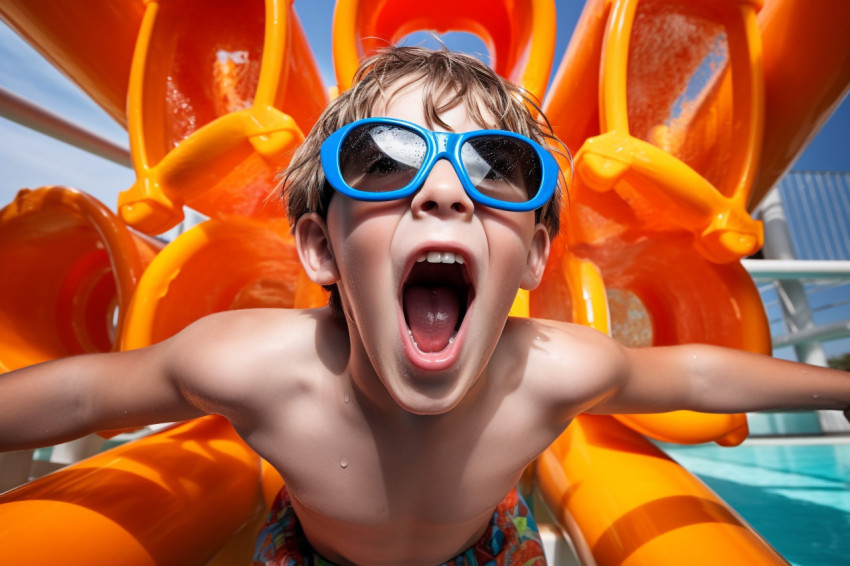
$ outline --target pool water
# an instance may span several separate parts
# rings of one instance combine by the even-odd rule
[[[850,437],[814,437],[810,438],[752,439],[737,447],[726,448],[715,445],[684,446],[664,444],[662,448],[673,458],[696,475],[732,507],[790,562],[796,566],[850,565]]]

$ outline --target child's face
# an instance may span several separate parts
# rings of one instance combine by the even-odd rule
[[[444,159],[437,162],[421,188],[410,198],[385,202],[362,202],[337,194],[331,199],[324,232],[335,267],[333,275],[348,317],[352,344],[352,363],[357,364],[358,351],[367,355],[362,365],[372,367],[396,403],[416,414],[440,414],[458,405],[486,370],[492,352],[497,345],[518,287],[533,288],[539,282],[548,254],[548,234],[543,226],[535,223],[534,212],[507,212],[486,207],[468,198],[451,164]],[[428,127],[423,113],[422,88],[417,82],[396,93],[389,102],[381,98],[373,108],[373,116],[399,118]],[[461,103],[440,116],[456,133],[483,129],[472,120]]]

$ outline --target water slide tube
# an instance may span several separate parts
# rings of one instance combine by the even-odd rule
[[[89,196],[79,196],[96,229],[87,229],[75,216],[52,211],[18,220],[21,197],[6,209],[2,245],[9,250],[8,265],[35,266],[22,270],[5,295],[14,302],[4,306],[3,316],[14,316],[3,333],[29,342],[22,345],[8,341],[17,356],[33,350],[34,356],[4,362],[8,369],[74,353],[144,346],[150,339],[138,310],[127,303],[146,305],[148,318],[156,321],[158,333],[175,328],[175,322],[165,322],[151,302],[164,302],[182,324],[219,309],[290,304],[312,305],[325,299],[293,266],[294,256],[285,221],[265,219],[256,206],[275,186],[265,161],[262,168],[249,162],[244,177],[253,182],[254,194],[218,198],[216,206],[205,210],[215,218],[173,242],[150,270],[144,269],[162,245],[157,243],[138,268],[131,261],[136,255],[111,232],[151,244],[155,241],[135,232]],[[195,421],[105,453],[23,486],[1,498],[0,563],[57,563],[87,564],[112,562],[132,564],[237,564],[251,554],[256,525],[281,483],[280,477],[241,442],[227,423],[216,419]],[[200,94],[194,101],[188,94],[211,87],[255,99],[250,82],[257,79],[257,42],[263,39],[261,24],[259,35],[224,44],[229,57],[254,68],[250,73],[230,65],[206,84],[167,84],[168,93],[182,98],[177,117],[184,137],[166,141],[179,147],[193,142],[191,127],[209,118],[190,114],[206,102]],[[327,99],[310,52],[293,12],[285,30],[290,36],[289,58],[271,61],[268,75],[275,79],[275,66],[290,65],[298,82],[293,89],[269,88],[266,96],[282,108],[295,107],[291,114],[305,129],[310,127]],[[63,308],[94,326],[107,329],[116,317],[116,335],[105,341],[100,330],[93,346],[65,347],[54,334],[74,334],[62,325]],[[178,169],[174,199],[182,204],[183,184],[200,175],[208,184],[214,175],[203,175],[208,156],[183,152],[197,162],[156,169],[173,180]],[[280,148],[273,131],[248,131],[248,143],[266,158],[275,158]],[[214,12],[232,3],[204,4],[208,35],[238,20],[239,14]],[[176,64],[183,69],[201,69],[198,52],[159,53],[163,61],[148,59],[149,65]],[[103,257],[109,256],[116,265],[120,299],[110,299]],[[40,327],[21,333],[21,320],[30,324],[43,309],[48,320]],[[276,10],[274,32],[279,31],[280,8],[291,9],[290,3],[266,4]],[[54,279],[61,284],[59,299],[69,301],[71,308],[50,296]],[[199,284],[206,288],[216,279],[218,298],[198,291]],[[73,36],[81,52],[93,51],[87,38]],[[167,292],[172,285],[181,292],[181,311]],[[48,28],[40,36],[67,49],[67,37],[57,42]],[[198,207],[206,192],[201,189],[185,200]],[[203,150],[229,142],[211,139],[202,137]],[[183,261],[161,279],[171,256]],[[46,530],[57,544],[35,544]],[[289,119],[264,106],[260,111],[289,123]],[[234,129],[226,125],[215,135],[234,136]],[[226,159],[235,155],[226,147],[214,157]],[[64,275],[62,267],[72,261],[73,277]],[[197,26],[200,20],[183,19],[183,28]],[[145,298],[143,290],[156,287],[158,296]],[[179,19],[173,10],[155,21],[169,23],[168,16]],[[109,84],[92,84],[91,90],[108,89]],[[187,319],[184,314],[193,307],[201,309]],[[221,256],[232,263],[223,273]],[[91,18],[92,14],[78,8],[80,18]],[[216,45],[206,45],[216,62]],[[51,192],[48,204],[63,200]],[[282,278],[281,262],[292,276]],[[130,112],[138,110],[131,92]],[[128,78],[129,67],[114,75]],[[171,26],[169,40],[181,34]],[[198,277],[185,286],[187,273]],[[198,16],[199,8],[181,14]],[[146,14],[153,13],[152,3],[147,3]],[[90,256],[74,262],[91,248]],[[50,9],[43,16],[52,23]],[[188,8],[187,2],[170,8]],[[105,244],[95,237],[102,232]]]
[[[264,512],[260,495],[261,464],[259,457],[241,441],[227,422],[217,417],[209,417],[178,426],[149,437],[107,451],[0,496],[0,556],[5,564],[47,564],[60,563],[77,566],[100,564],[171,566],[210,563],[227,540],[241,541],[239,533]]]
[[[0,552],[30,562],[98,563],[90,553],[107,538],[110,560],[137,564],[244,563],[262,506],[278,488],[280,479],[238,440],[229,425],[216,419],[202,419],[124,446],[62,470],[2,496],[0,506],[3,524],[20,525],[20,530],[0,535]],[[702,202],[677,203],[665,176],[650,179],[646,196],[638,188],[593,186],[593,176],[578,172],[567,222],[571,232],[554,254],[543,286],[529,300],[530,313],[590,324],[637,344],[718,340],[718,335],[730,336],[730,345],[761,350],[765,335],[746,275],[736,261],[719,262],[694,244],[698,230],[663,218],[665,211],[730,204],[710,193]],[[197,189],[197,175],[219,182],[222,171],[202,159],[209,148],[215,155],[259,162],[290,143],[271,142],[274,150],[263,153],[263,141],[291,128],[240,130],[240,120],[213,113],[192,118],[192,105],[176,105],[188,113],[189,128],[166,116],[155,137],[134,139],[134,155],[142,145],[156,157],[148,161],[148,171],[161,169],[166,188],[136,220],[137,228],[154,233],[173,221],[182,202],[208,202],[212,220],[175,240],[147,268],[122,326],[121,347],[139,347],[168,335],[195,318],[219,309],[255,305],[298,306],[319,303],[324,297],[298,273],[281,278],[287,267],[261,265],[271,255],[287,261],[287,241],[280,226],[272,226],[257,207],[258,197]],[[558,520],[599,564],[653,564],[679,556],[716,561],[718,556],[750,562],[781,563],[781,559],[722,503],[636,433],[610,418],[581,416],[538,462],[535,472],[540,490]],[[620,3],[589,0],[557,79],[545,101],[551,117],[592,113],[603,104],[558,107],[577,92],[598,92],[602,47],[617,35],[607,23],[611,14],[633,9]],[[233,280],[217,289],[208,305],[199,297],[184,310],[176,308],[217,272],[211,258],[243,254],[228,232],[262,240],[270,255],[254,254],[233,273]],[[741,429],[735,422],[681,432],[699,416],[687,415],[671,424],[630,424],[643,433],[736,443]],[[187,68],[201,56],[170,36],[162,36],[153,48],[140,49],[146,32],[140,32],[135,52],[152,64],[182,58]],[[164,93],[163,76],[152,72],[153,80],[138,81],[139,95],[131,98],[130,112],[152,108],[162,116],[162,101],[140,95],[147,88]],[[214,135],[191,137],[222,116],[221,137],[235,134],[254,148],[247,158]],[[566,128],[562,120],[553,120],[560,136],[580,141],[617,129],[599,120],[594,131]],[[238,48],[226,47],[219,79],[232,77],[243,57]],[[41,532],[61,533],[67,543],[55,545],[34,544],[32,537]],[[165,6],[158,15],[153,8],[145,9],[151,37],[169,11]],[[289,115],[303,132],[296,110],[284,104],[270,115],[284,123]],[[692,281],[679,277],[681,261],[691,261],[699,276]],[[179,88],[171,102],[192,100],[193,86]],[[649,263],[643,274],[634,264],[650,262],[660,254],[671,254],[672,262]],[[643,185],[639,174],[620,168],[627,185]],[[74,44],[46,32],[43,36],[73,52]],[[38,9],[26,10],[29,29],[38,28]],[[171,149],[193,144],[195,138],[203,150],[181,148],[168,166]],[[263,13],[282,13],[279,4],[268,2]],[[171,18],[204,13],[171,9]],[[91,51],[89,44],[77,38],[80,54]],[[225,79],[216,88],[230,93],[232,84]],[[133,72],[144,75],[144,65],[133,60]],[[338,3],[336,19],[350,18]],[[223,482],[234,496],[213,489]],[[320,88],[310,87],[308,95],[325,96]],[[659,273],[676,284],[659,284]],[[582,76],[567,86],[564,76]],[[303,78],[308,84],[314,71],[307,69]],[[527,52],[526,44],[515,44],[517,52]],[[419,17],[408,4],[407,18]],[[135,161],[141,179],[147,170]],[[170,23],[174,36],[182,23]],[[223,26],[205,28],[211,36]],[[258,51],[245,50],[248,61]],[[626,482],[621,470],[634,474]],[[673,199],[672,207],[656,206]],[[225,538],[233,543],[221,551]]]
[[[0,285],[0,370],[7,371],[70,355],[116,350],[132,294],[146,267],[163,244],[131,231],[104,205],[89,195],[67,187],[46,187],[31,191],[23,188],[0,212],[0,265],[6,266]]]
[[[286,220],[273,220],[238,217],[208,220],[180,235],[155,257],[142,277],[127,312],[127,319],[120,346],[121,350],[141,348],[164,340],[200,318],[216,312],[246,308],[308,308],[323,305],[327,300],[321,288],[309,281],[301,268]],[[203,284],[203,291],[199,293],[199,284]]]
[[[787,1],[767,2],[759,17],[764,54],[765,90],[765,116],[763,148],[750,203],[751,209],[761,201],[765,195],[791,166],[850,90],[850,4],[841,0],[828,0],[804,4]]]
[[[756,2],[691,3],[674,10],[671,3],[588,2],[562,67],[547,98],[546,110],[561,138],[580,142],[571,206],[566,221],[569,243],[552,258],[542,288],[531,296],[532,314],[581,322],[609,332],[626,344],[639,345],[705,342],[769,353],[769,337],[757,291],[736,260],[760,244],[760,227],[746,215],[762,134],[761,56],[755,26]],[[715,563],[725,558],[737,563],[785,563],[779,556],[744,526],[738,517],[641,437],[600,417],[582,415],[537,463],[537,481],[544,498],[572,534],[582,554],[600,564]],[[647,436],[677,442],[706,441],[711,433],[720,444],[737,444],[746,434],[746,422],[732,417],[726,425],[712,416],[680,413],[616,417]],[[722,67],[674,121],[670,111],[692,71],[712,50],[718,28],[726,33],[729,52]],[[599,112],[591,118],[566,111],[572,104],[589,102],[589,94],[573,87],[578,77],[589,76],[599,72]],[[676,29],[661,28],[658,21],[673,15],[708,20],[709,25],[689,26],[686,43],[677,49]],[[642,53],[642,45],[658,38],[658,29],[667,29],[663,52]],[[629,470],[628,482],[616,481],[623,470]],[[716,152],[721,141],[735,151]],[[664,69],[663,77],[652,76],[656,69]],[[647,99],[661,106],[647,107]]]
[[[761,247],[762,229],[746,212],[746,201],[761,140],[762,97],[759,41],[755,18],[756,5],[746,2],[723,2],[674,4],[625,0],[612,3],[606,18],[596,18],[607,26],[600,55],[599,85],[600,133],[585,140],[576,156],[576,175],[565,225],[570,226],[567,249],[601,268],[607,289],[619,291],[613,297],[636,302],[655,322],[643,342],[627,341],[633,345],[661,345],[688,342],[711,342],[733,347],[745,347],[741,340],[752,340],[714,319],[741,320],[738,304],[749,305],[748,320],[763,321],[754,336],[768,336],[757,292],[737,260]],[[735,145],[721,169],[724,173],[711,181],[671,153],[667,134],[674,104],[705,57],[713,55],[720,32],[728,39],[728,67],[734,78],[735,111],[727,129],[737,132]],[[681,442],[717,440],[732,445],[746,436],[745,416],[690,415],[712,430],[726,425],[733,437],[724,439],[675,437],[683,430],[703,427],[675,425],[651,434],[650,422],[661,423],[669,417],[653,415],[622,418],[658,439]],[[746,283],[722,287],[723,297],[714,294],[717,287],[704,284],[717,279]],[[660,54],[646,37],[657,37],[665,29],[664,50]],[[767,352],[770,344],[763,338],[749,348]],[[667,272],[665,286],[659,286],[651,273]],[[688,320],[680,312],[691,305],[695,315]],[[675,261],[681,254],[676,249],[688,249],[684,263]],[[716,90],[716,82],[703,88],[709,92]],[[716,75],[721,83],[729,73],[721,72]],[[702,301],[712,312],[696,308]]]
[[[83,565],[106,563],[165,565],[207,564],[244,564],[252,551],[257,529],[282,482],[279,475],[243,443],[224,419],[212,417],[189,422],[95,456],[0,496],[0,562],[14,564],[46,564],[61,560],[66,564]],[[132,281],[133,299],[122,310],[122,331],[113,349],[135,349],[160,341],[201,316],[229,308],[315,306],[326,297],[302,275],[286,221],[232,217],[224,219],[211,219],[180,235],[152,259],[137,281]],[[42,238],[32,246],[7,229],[13,216],[6,209],[0,216],[1,242],[16,242],[12,250],[57,271],[62,265],[44,260],[72,245],[74,233],[83,231],[64,217],[27,216],[28,225],[15,225],[23,234]],[[88,203],[95,200],[75,191],[44,189],[31,193],[21,192],[14,210],[36,208],[19,202],[32,195],[77,197]],[[45,332],[26,333],[28,349],[43,348],[57,324],[52,320],[44,324]],[[89,286],[67,290],[71,302],[87,299]],[[107,315],[90,307],[82,312],[105,326]],[[41,300],[21,302],[24,320]],[[33,228],[35,221],[41,227],[59,226],[65,231],[58,235]],[[128,231],[103,205],[95,207],[118,226]],[[50,545],[36,544],[46,532],[56,533]],[[44,285],[33,286],[34,276],[21,279],[43,293]],[[74,261],[74,254],[67,254],[71,264],[88,266],[91,262]],[[78,277],[56,277],[53,271],[48,279],[77,281]],[[20,326],[14,323],[6,332],[15,332]],[[49,245],[64,240],[66,248]]]
[[[553,61],[556,35],[555,4],[550,0],[474,0],[463,2],[440,0],[413,3],[402,0],[339,0],[335,7],[333,35],[333,51],[338,90],[342,91],[350,87],[353,76],[362,57],[389,44],[397,43],[407,35],[417,30],[434,30],[438,33],[461,31],[475,34],[484,41],[491,57],[491,65],[499,74],[522,86],[539,100],[543,100]]]
[[[127,100],[130,63],[145,7],[142,0],[121,1],[119,8],[113,0],[88,0],[84,10],[76,0],[58,0],[51,2],[49,8],[43,4],[26,0],[4,0],[0,5],[0,18],[13,29],[43,56],[75,83],[112,118],[126,128],[127,122]]]
[[[267,200],[276,173],[283,167],[328,100],[315,62],[290,1],[256,0],[241,3],[188,1],[176,2],[147,2],[132,60],[129,77],[128,120],[132,160],[138,176],[135,184],[119,195],[118,210],[123,221],[148,234],[158,234],[180,223],[183,204],[209,215],[235,214],[249,216],[281,217],[280,199]]]

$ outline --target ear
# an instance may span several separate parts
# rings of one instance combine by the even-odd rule
[[[320,285],[330,285],[336,283],[339,278],[339,272],[328,235],[326,221],[318,213],[307,213],[299,218],[295,228],[295,239],[296,247],[300,261],[309,278],[314,282]]]
[[[520,288],[527,290],[533,290],[540,284],[547,263],[550,250],[550,240],[548,232],[543,224],[538,223],[535,227],[528,253],[524,274],[520,282]]]

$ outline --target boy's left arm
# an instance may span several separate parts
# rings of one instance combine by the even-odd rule
[[[712,413],[734,413],[773,409],[841,409],[850,421],[850,376],[847,372],[787,361],[733,349],[697,344],[647,348],[621,348],[611,389],[589,412],[610,414],[619,413],[663,412],[681,409]]]

